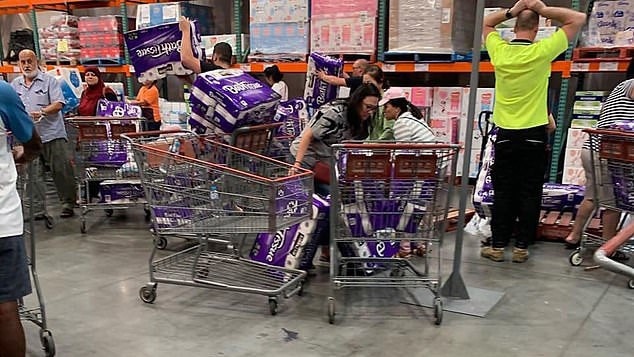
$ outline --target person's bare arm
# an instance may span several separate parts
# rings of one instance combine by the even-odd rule
[[[313,133],[311,127],[306,127],[302,133],[302,138],[298,147],[296,155],[294,164],[293,166],[297,168],[301,167],[301,163],[303,160],[305,154],[313,139]]]
[[[527,7],[542,16],[556,21],[562,24],[561,28],[566,34],[569,41],[573,41],[579,32],[585,24],[587,16],[583,13],[567,8],[546,6],[541,0],[527,0]]]
[[[14,148],[13,151],[14,161],[19,164],[27,163],[33,160],[38,157],[41,151],[42,147],[41,139],[34,126],[33,130],[31,140],[21,144],[22,149],[19,147]]]
[[[317,74],[318,78],[323,81],[329,84],[337,86],[346,86],[346,80],[343,78],[331,75],[329,75],[324,71],[318,71]]]
[[[182,16],[180,17],[179,23],[179,27],[182,33],[180,55],[183,66],[197,73],[201,73],[201,69],[200,62],[193,54],[193,50],[191,42],[191,27],[188,19]]]
[[[346,79],[350,78],[350,76],[347,72],[343,72],[342,77],[342,78]]]
[[[490,14],[485,17],[483,21],[483,37],[485,40],[490,33],[495,31],[496,26],[503,22],[507,20],[506,14],[508,9],[503,9],[496,12]],[[524,0],[519,0],[510,10],[511,16],[515,17],[522,11],[527,8]]]
[[[58,102],[54,102],[47,106],[42,108],[43,115],[44,114],[48,116],[48,115],[52,115],[57,113],[62,110],[63,106],[63,103]]]

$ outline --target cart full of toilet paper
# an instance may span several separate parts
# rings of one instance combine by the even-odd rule
[[[139,82],[143,83],[148,80],[156,80],[164,78],[168,75],[188,75],[193,73],[182,65],[180,57],[182,33],[179,28],[179,23],[169,23],[128,32],[125,35],[125,39],[128,49],[131,62],[134,67]],[[201,36],[195,21],[190,22],[191,28],[191,40],[194,56],[199,59],[205,59],[204,49],[201,44]]]
[[[236,129],[245,125],[270,123],[275,115],[277,106],[281,97],[268,86],[251,76],[238,69],[219,69],[198,75],[192,87],[190,96],[191,114],[189,122],[193,130],[199,133],[205,133],[208,129],[215,132],[219,129],[225,133],[231,133]]]

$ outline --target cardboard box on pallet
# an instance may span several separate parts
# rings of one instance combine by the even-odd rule
[[[143,28],[155,26],[163,24],[178,22],[180,17],[183,16],[197,21],[199,28],[201,34],[211,34],[216,33],[213,7],[196,5],[186,2],[171,2],[169,3],[163,3],[141,4],[137,5],[136,22],[136,29],[138,30]]]
[[[389,6],[390,18],[388,32],[388,51],[401,52],[409,51],[423,53],[433,50],[445,50],[465,53],[471,51],[473,40],[473,30],[475,23],[475,3],[470,0],[445,0],[431,1],[409,0],[391,0]]]

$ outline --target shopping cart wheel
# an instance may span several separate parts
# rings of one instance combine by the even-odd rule
[[[54,226],[54,222],[52,217],[48,215],[45,215],[44,220],[45,218],[45,225],[47,229],[52,229]]]
[[[45,356],[50,357],[51,357],[55,356],[56,352],[54,340],[52,334],[50,330],[41,330],[40,333],[40,338],[42,347],[45,352]]]
[[[298,296],[303,296],[304,292],[305,281],[303,279],[299,284],[299,289],[297,293]]]
[[[583,258],[580,250],[574,250],[569,256],[569,261],[572,266],[578,266],[582,264],[583,260]]]
[[[278,303],[276,298],[270,297],[272,298],[269,298],[268,302],[271,315],[273,316],[277,315],[278,309]]]
[[[167,246],[168,243],[166,238],[161,236],[154,238],[154,243],[156,248],[160,250],[164,250]]]
[[[151,218],[151,212],[149,208],[149,207],[146,206],[145,208],[144,206],[145,218],[148,222]]]
[[[633,289],[634,289],[634,279],[632,279],[628,281],[628,288]]]
[[[434,299],[434,309],[435,325],[439,325],[442,323],[443,315],[443,304],[441,299],[437,297],[437,298]]]
[[[105,213],[107,217],[111,217],[113,215],[114,211],[113,209],[105,209]]]
[[[328,300],[328,320],[330,324],[334,324],[335,322],[335,313],[336,315],[335,308],[335,299],[331,297],[329,297]]]
[[[81,233],[85,234],[87,232],[86,227],[86,221],[84,220],[83,219],[80,223],[80,229]]]
[[[150,304],[154,302],[156,298],[156,288],[154,285],[153,287],[149,286],[142,286],[139,292],[139,296],[142,301],[146,303]]]

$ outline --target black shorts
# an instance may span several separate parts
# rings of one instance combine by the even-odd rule
[[[31,284],[23,236],[17,236],[0,238],[0,303],[15,301],[31,293]]]

